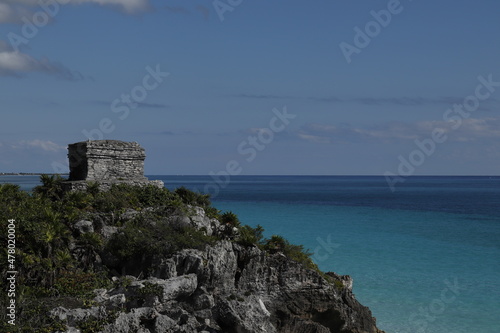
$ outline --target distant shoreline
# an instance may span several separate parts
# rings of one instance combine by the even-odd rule
[[[28,173],[24,172],[14,173],[10,173],[0,172],[0,176],[30,176],[46,174],[51,175],[56,175],[52,173]],[[68,175],[68,173],[64,173],[62,174],[58,174],[61,175]]]
[[[232,178],[245,177],[321,177],[344,178],[363,178],[361,177],[370,178],[383,178],[386,176],[380,175],[286,175],[279,175],[265,174],[261,175],[257,174],[239,175],[232,176]],[[414,175],[406,177],[408,178],[454,178],[464,178],[468,177],[471,178],[475,178],[500,177],[500,174],[496,175]],[[54,175],[69,176],[69,173],[37,173],[17,172],[19,173],[11,172],[0,172],[0,176],[33,176],[45,174],[50,175]],[[159,176],[164,177],[209,177],[209,175],[203,174],[189,175],[167,174],[146,174],[147,177],[155,177]]]

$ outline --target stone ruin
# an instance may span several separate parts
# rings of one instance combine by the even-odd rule
[[[158,180],[150,181],[144,176],[144,170],[145,150],[136,142],[127,142],[115,140],[99,140],[91,141],[89,140],[68,145],[68,153],[70,172],[69,179],[63,185],[66,190],[83,190],[87,188],[89,182],[98,182],[100,190],[107,190],[114,184],[124,183],[132,185],[138,185],[142,186],[151,184],[160,187],[164,186],[163,182]]]

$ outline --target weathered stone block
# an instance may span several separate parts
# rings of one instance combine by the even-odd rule
[[[70,167],[70,174],[69,181],[75,181],[84,180],[91,181],[114,180],[127,180],[132,179],[136,180],[145,179],[144,174],[144,168],[145,150],[137,142],[126,142],[115,140],[99,140],[95,141],[88,141],[75,143],[68,146],[68,155]]]
[[[70,175],[68,181],[63,185],[66,190],[85,190],[88,185],[88,181],[98,182],[101,190],[107,190],[114,184],[123,183],[142,186],[151,184],[159,187],[163,187],[163,182],[159,181],[149,181],[144,175],[144,170],[145,150],[136,142],[127,142],[116,140],[100,140],[90,141],[91,140],[68,145],[68,154],[70,170]]]

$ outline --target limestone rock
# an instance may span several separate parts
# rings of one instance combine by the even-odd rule
[[[81,234],[85,233],[89,233],[94,232],[94,227],[92,221],[82,220],[80,220],[74,224],[74,228]]]
[[[167,332],[190,333],[200,332],[219,333],[231,332],[242,333],[382,333],[376,326],[376,322],[369,309],[358,302],[352,292],[352,279],[348,276],[343,276],[332,273],[321,274],[317,271],[306,269],[303,265],[288,258],[280,252],[273,253],[265,252],[254,246],[243,246],[228,240],[221,240],[203,250],[184,249],[166,257],[159,256],[152,261],[146,278],[129,276],[115,279],[115,285],[121,285],[109,290],[101,289],[96,290],[94,299],[99,306],[88,309],[72,309],[58,308],[53,310],[50,315],[66,322],[70,328],[75,327],[77,322],[86,318],[104,319],[112,311],[121,311],[116,318],[111,318],[102,331],[106,333],[148,332],[153,333]],[[183,221],[209,233],[204,212],[195,208],[195,218],[187,216]],[[177,216],[172,223],[183,217],[176,212]],[[128,283],[120,283],[121,279],[127,279]],[[131,217],[136,215],[132,212],[127,212]]]
[[[85,321],[91,319],[100,319],[105,318],[106,315],[105,308],[100,306],[101,307],[92,307],[89,309],[83,309],[79,308],[75,309],[67,309],[63,307],[59,307],[52,310],[49,315],[53,318],[63,321],[67,322],[68,326],[75,327],[77,323]]]

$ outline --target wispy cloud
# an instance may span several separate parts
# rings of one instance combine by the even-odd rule
[[[301,98],[299,97],[295,97],[282,95],[266,94],[249,94],[244,93],[240,94],[232,95],[232,97],[242,98],[255,99],[282,99]]]
[[[369,127],[356,127],[348,125],[329,125],[313,123],[305,125],[299,130],[295,132],[296,137],[306,141],[320,143],[372,142],[387,143],[393,143],[424,138],[429,137],[435,128],[439,128],[449,135],[449,140],[457,142],[472,142],[491,139],[500,140],[500,118],[471,118],[469,119],[464,119],[460,127],[454,131],[452,128],[453,123],[442,121],[422,121],[413,123],[391,122]]]
[[[232,95],[232,97],[254,99],[299,99],[325,103],[345,103],[363,105],[398,106],[413,106],[436,105],[449,105],[458,104],[463,102],[463,98],[447,96],[449,97],[438,97],[436,98],[422,97],[359,97],[343,98],[335,96],[293,96],[269,94],[254,94],[243,93]],[[498,101],[490,98],[489,102],[496,102]]]
[[[129,14],[133,14],[144,11],[150,8],[149,0],[73,0],[69,3],[79,4],[84,3],[96,3],[100,5],[111,5],[116,6],[120,8]]]
[[[61,146],[49,140],[33,139],[35,140],[25,140],[9,144],[8,147],[13,150],[26,150],[26,149],[57,153],[58,152],[63,151],[67,148],[65,146]]]
[[[328,96],[330,97],[309,97],[305,98],[305,99],[318,102],[333,103],[337,103],[344,102],[346,101],[341,99],[337,97]]]
[[[165,109],[170,107],[169,105],[162,103],[156,103],[138,102],[134,102],[135,105],[136,103],[136,108],[144,108],[161,109]],[[95,101],[89,101],[88,103],[95,105],[97,105],[111,107],[112,103],[111,101],[97,100],[93,100]]]
[[[459,103],[461,99],[452,97],[434,98],[412,97],[395,97],[391,98],[355,98],[348,100],[349,102],[362,104],[367,105],[387,105],[410,106],[419,106],[433,104],[448,104]]]
[[[24,6],[17,4],[13,4],[5,3],[5,1],[0,1],[0,24],[22,24],[23,22],[22,17],[30,18],[34,15],[33,11]]]
[[[23,24],[23,18],[30,20],[36,11],[44,11],[39,5],[44,1],[34,0],[0,0],[0,23],[14,23]],[[57,2],[58,6],[62,4],[67,5],[96,4],[98,5],[114,7],[128,14],[135,14],[146,11],[151,8],[149,0],[66,0],[63,2]]]
[[[42,13],[49,21],[53,21],[53,15],[56,15],[59,10],[53,9],[59,6],[90,4],[95,4],[101,6],[110,6],[118,9],[127,14],[135,14],[143,12],[151,8],[150,0],[71,0],[47,2],[38,0],[0,0],[0,24],[31,24],[37,14]],[[61,64],[45,58],[36,59],[20,50],[7,45],[8,44],[0,40],[0,76],[23,77],[25,74],[34,72],[43,73],[67,80],[76,81],[84,78],[79,72],[72,70]],[[52,15],[47,14],[47,7],[51,7]]]
[[[81,73],[72,70],[59,63],[51,61],[47,58],[36,59],[26,54],[19,51],[2,50],[2,46],[0,43],[0,76],[4,76],[23,77],[26,73],[37,72],[47,74],[63,79],[73,81],[85,79]]]

